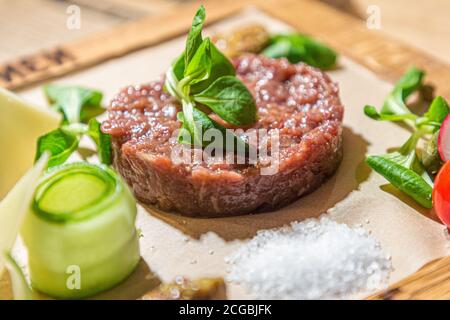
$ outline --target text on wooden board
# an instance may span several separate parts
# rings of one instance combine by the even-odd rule
[[[34,73],[38,73],[47,70],[53,66],[59,66],[65,64],[63,63],[74,61],[74,57],[69,53],[61,48],[56,48],[51,50],[41,52],[37,54],[18,59],[0,66],[0,86],[6,86],[9,84],[19,82],[25,79]]]

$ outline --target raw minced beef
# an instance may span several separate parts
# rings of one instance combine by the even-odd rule
[[[304,64],[291,64],[285,59],[272,59],[255,55],[245,55],[233,60],[237,75],[253,94],[258,110],[258,121],[249,128],[277,130],[280,138],[278,172],[272,175],[260,175],[262,163],[248,164],[211,163],[204,161],[192,163],[175,164],[171,159],[171,152],[179,145],[174,133],[182,126],[175,115],[182,109],[177,101],[163,90],[163,79],[146,85],[132,86],[123,89],[113,100],[108,111],[108,119],[102,123],[102,130],[112,136],[115,166],[131,187],[139,200],[147,204],[153,204],[165,210],[174,210],[186,215],[197,216],[227,216],[274,209],[287,204],[316,188],[336,170],[342,157],[342,127],[343,107],[340,101],[337,86],[324,72]],[[226,126],[231,127],[213,114],[212,118]]]

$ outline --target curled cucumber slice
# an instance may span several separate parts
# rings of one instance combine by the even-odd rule
[[[73,163],[51,168],[37,188],[32,206],[22,228],[22,235],[29,252],[29,263],[31,282],[34,288],[44,293],[57,298],[84,298],[108,289],[123,281],[136,267],[140,259],[138,237],[135,225],[136,211],[136,203],[129,190],[117,174],[106,166],[84,163]]]

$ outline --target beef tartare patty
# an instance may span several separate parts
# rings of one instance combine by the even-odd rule
[[[114,160],[114,165],[130,186],[138,200],[144,203],[156,205],[164,210],[175,210],[184,215],[209,217],[238,215],[256,211],[267,211],[287,204],[316,188],[337,169],[342,157],[342,127],[343,107],[339,98],[337,85],[323,72],[305,64],[291,64],[285,59],[274,59],[253,55],[244,55],[233,61],[237,75],[249,89],[254,96],[258,110],[258,120],[251,128],[278,129],[280,139],[278,172],[272,175],[260,175],[260,163],[241,165],[222,163],[209,164],[204,161],[190,164],[175,164],[171,159],[171,153],[178,143],[173,133],[182,126],[176,116],[181,107],[176,100],[163,90],[163,81],[156,81],[146,85],[132,86],[123,89],[112,101],[108,111],[108,119],[102,123],[102,130],[112,136]]]

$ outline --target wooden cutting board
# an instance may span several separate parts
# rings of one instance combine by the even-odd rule
[[[436,93],[450,99],[450,67],[408,46],[387,38],[376,31],[367,29],[360,21],[318,2],[307,0],[272,0],[262,1],[242,0],[238,1],[228,0],[212,0],[205,4],[208,14],[207,24],[211,24],[219,20],[230,16],[251,5],[303,32],[310,34],[329,44],[344,56],[371,70],[377,76],[392,81],[398,79],[409,65],[415,65],[426,70],[428,80],[436,86]],[[125,55],[143,48],[155,45],[185,33],[191,23],[192,15],[200,3],[180,5],[176,11],[160,16],[142,19],[69,43],[37,53],[27,57],[21,57],[0,66],[0,86],[16,90],[53,78],[94,66],[107,60]],[[392,286],[386,291],[369,298],[373,299],[450,299],[450,256],[431,263],[416,273]]]

